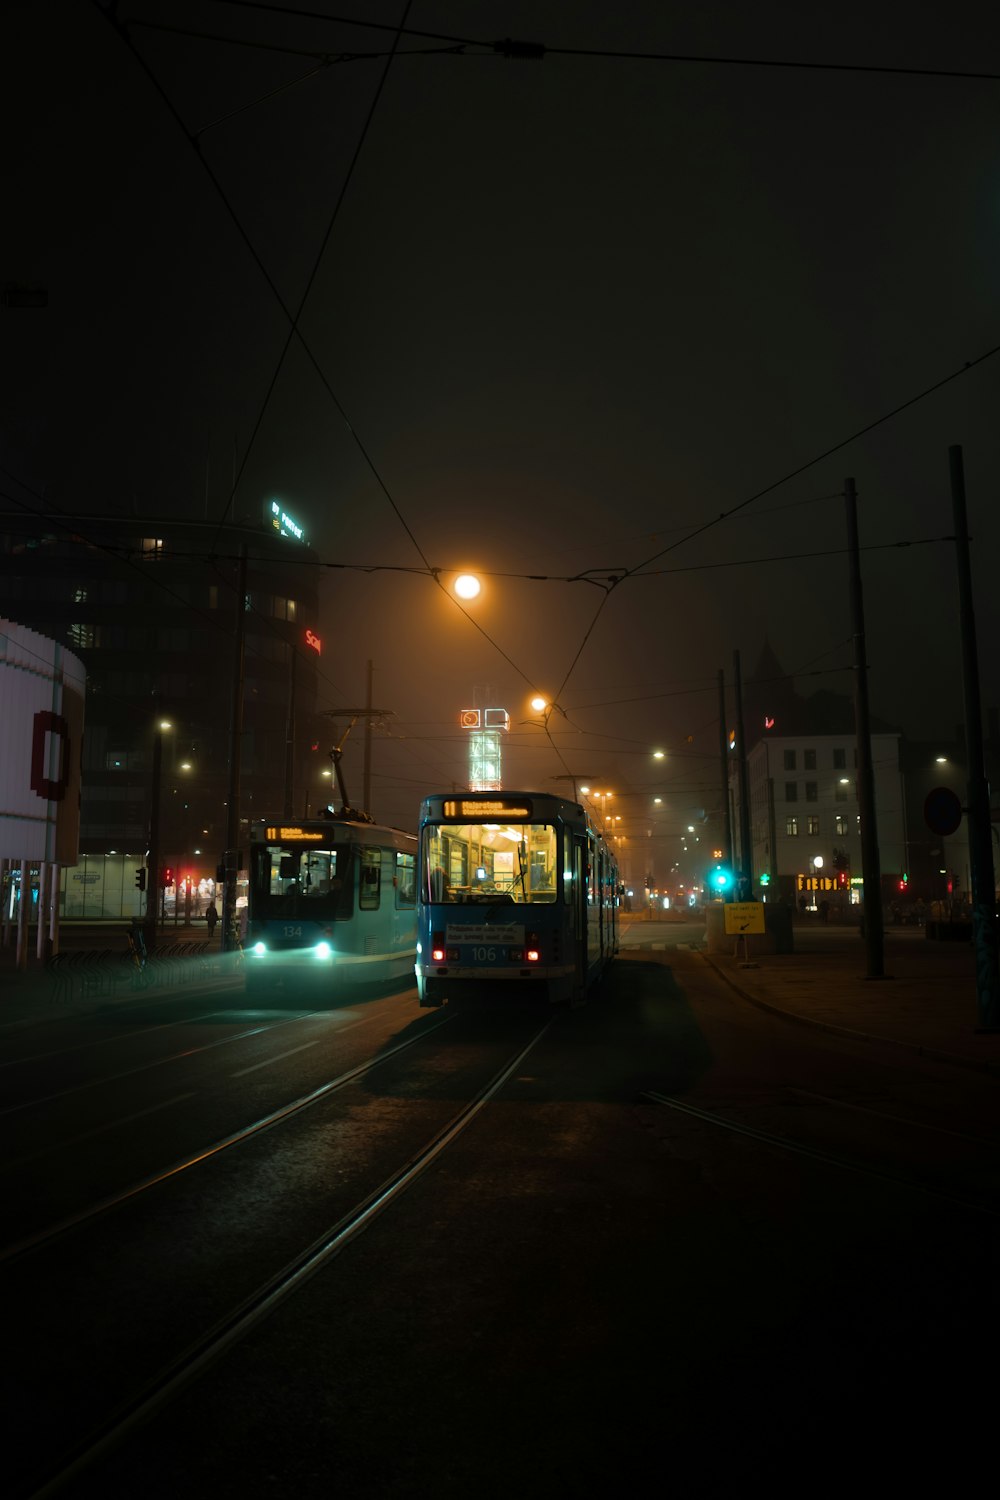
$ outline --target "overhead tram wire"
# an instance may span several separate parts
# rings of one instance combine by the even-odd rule
[[[93,0],[97,8],[113,28],[151,83],[199,160],[289,325],[289,331],[245,450],[226,507],[216,529],[217,538],[231,507],[268,407],[292,339],[296,337],[347,428],[372,474],[425,565],[430,567],[424,553],[320,365],[298,324],[311,290],[382,92],[395,49],[389,55],[311,271],[296,314],[292,314],[233,206],[221,182],[205,158],[199,139],[188,128],[169,95],[135,45],[127,29],[129,22],[120,20]],[[404,22],[413,0],[405,0]]]
[[[554,46],[512,38],[492,39],[466,37],[414,28],[402,28],[400,35],[448,43],[451,50],[472,47],[508,60],[539,60],[550,57],[774,69],[811,71],[1000,82],[1000,73],[968,70],[844,62],[810,59],[747,58],[722,55]],[[317,20],[330,24],[381,31],[394,31],[392,24],[297,7],[267,3],[263,0],[215,0],[236,9],[270,13],[283,18]]]
[[[262,261],[219,180],[205,159],[196,136],[192,135],[166,91],[136,48],[122,23],[103,9],[97,0],[92,1],[111,24],[150,81],[196,154],[291,327],[232,487],[230,497],[216,530],[216,538],[231,507],[293,336],[297,337],[375,479],[429,573],[445,594],[529,686],[537,686],[448,591],[440,579],[440,570],[432,567],[326,377],[302,332],[298,323],[345,193],[388,72],[388,61],[342,187],[297,314],[293,316]],[[413,0],[407,0],[404,21]]]
[[[94,0],[98,7],[114,27],[147,75],[201,161],[239,232],[286,317],[293,323],[293,330],[350,432],[371,471],[425,564],[443,591],[447,593],[438,575],[438,570],[431,569],[421,549],[363,444],[351,425],[344,410],[332,389],[302,333],[297,327],[278,290],[260,259],[221,185],[204,159],[197,141],[193,138],[164,90],[133,44],[123,26]],[[742,502],[731,511],[716,518],[683,537],[669,547],[665,548],[611,580],[608,588],[592,620],[561,684],[557,699],[564,690],[607,603],[611,590],[626,578],[635,577],[652,562],[672,551],[748,506],[788,481],[891,418],[991,357],[1000,351],[1000,345],[995,347],[933,385],[895,408],[864,428],[838,443]],[[406,34],[430,36],[434,39],[456,42],[464,40],[432,33],[407,32],[401,27],[391,27],[386,23],[375,23],[355,22],[351,18],[331,17],[322,13],[293,8],[252,3],[248,0],[221,0],[221,3],[240,5],[247,9],[271,11],[286,18],[295,15],[302,15],[325,21],[336,21],[342,24],[378,25],[378,30],[392,29],[397,37]],[[460,604],[449,595],[453,602],[490,643],[518,673],[527,682],[533,686],[530,679]],[[230,498],[230,504],[238,486],[253,440],[252,436]],[[581,575],[576,575],[575,581],[589,581],[597,583],[597,579],[586,579]],[[660,60],[672,60],[663,54]],[[836,65],[841,69],[846,65]],[[543,55],[547,49],[542,48]],[[697,59],[703,61],[711,59]]]

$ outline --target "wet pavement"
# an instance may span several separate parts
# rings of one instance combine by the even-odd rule
[[[623,955],[682,948],[695,951],[745,1000],[798,1022],[891,1042],[941,1060],[1000,1074],[1000,1032],[985,1032],[977,988],[973,943],[935,940],[918,927],[886,928],[880,977],[868,977],[872,959],[856,928],[797,921],[793,931],[794,952],[781,954],[706,953],[704,928],[697,923],[634,921],[623,921]],[[75,1015],[110,1002],[127,1004],[134,993],[124,978],[127,947],[124,923],[105,927],[63,928],[60,943],[64,959],[54,968],[36,960],[32,945],[26,970],[17,971],[13,947],[0,948],[0,1026]],[[234,958],[222,954],[218,930],[210,943],[204,925],[164,928],[158,949],[173,956],[162,983],[174,985],[185,977],[235,983]],[[102,951],[115,982],[90,987],[64,982],[67,971],[82,975]]]

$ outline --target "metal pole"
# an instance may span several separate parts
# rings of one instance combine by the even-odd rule
[[[284,808],[284,815],[290,822],[293,818],[294,788],[294,759],[296,650],[294,642],[290,642],[290,668],[289,689],[286,726]]]
[[[147,952],[151,952],[155,945],[157,928],[160,870],[160,811],[163,733],[158,723],[154,734],[151,779],[151,795],[146,888],[145,939]]]
[[[722,797],[724,813],[723,818],[723,859],[728,867],[732,868],[734,854],[733,847],[733,833],[729,792],[728,739],[726,725],[724,674],[723,669],[718,669],[719,716],[719,741]]]
[[[238,947],[236,907],[237,891],[237,875],[240,864],[240,808],[241,752],[244,692],[247,567],[247,547],[243,542],[240,547],[236,594],[236,615],[229,756],[229,788],[227,810],[227,839],[226,843],[222,946],[227,952]]]
[[[370,816],[371,812],[371,774],[372,728],[373,676],[373,665],[370,659],[367,664],[367,681],[363,768],[363,801],[362,805],[364,812]]]
[[[884,979],[884,933],[879,850],[877,832],[867,678],[867,661],[855,482],[852,477],[844,480],[848,539],[850,600],[855,662],[854,692],[857,753],[857,778],[862,858],[863,898],[863,928],[867,949],[867,979]]]
[[[740,654],[738,650],[734,652],[734,684],[740,804],[739,810],[740,836],[741,900],[752,900],[753,884],[753,861],[751,844],[747,754],[744,731]]]
[[[31,897],[30,867],[28,862],[22,860],[20,866],[20,877],[18,911],[16,966],[18,970],[23,970],[27,967],[28,915],[30,911]]]
[[[974,949],[980,1030],[1000,1030],[1000,1006],[998,1002],[998,960],[995,880],[990,812],[990,796],[985,767],[978,664],[965,493],[962,448],[956,444],[949,449],[959,595],[966,729],[968,825]]]

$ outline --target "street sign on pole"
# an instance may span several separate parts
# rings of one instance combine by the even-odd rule
[[[939,836],[946,837],[956,833],[961,823],[963,812],[960,798],[954,791],[945,787],[937,787],[927,794],[924,803],[924,816],[927,826]]]

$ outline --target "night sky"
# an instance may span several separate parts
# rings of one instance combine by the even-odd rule
[[[231,500],[234,452],[243,469],[230,514],[256,521],[265,499],[280,495],[325,563],[321,620],[324,707],[363,702],[367,659],[375,663],[375,700],[395,715],[375,750],[375,813],[412,827],[420,796],[464,778],[457,714],[482,686],[512,715],[506,782],[560,788],[548,778],[576,773],[627,798],[632,833],[643,833],[653,792],[665,796],[657,829],[675,829],[718,799],[716,674],[739,652],[747,680],[767,639],[800,691],[852,692],[843,478],[857,481],[873,714],[916,737],[952,736],[963,714],[948,445],[964,445],[984,705],[1000,704],[997,486],[1000,347],[1000,28],[972,4],[781,5],[414,1],[389,71],[393,33],[228,4],[129,2],[126,41],[94,5],[35,0],[8,7],[4,53],[5,217],[0,283],[48,288],[49,308],[0,312],[4,492],[63,511],[222,516]],[[585,50],[989,72],[993,79],[578,55]],[[288,325],[240,230],[293,311],[310,288],[299,325],[338,405],[294,339],[266,406]],[[467,621],[426,572],[482,569],[486,591]],[[489,49],[503,36],[545,43],[544,60],[512,61]],[[402,1],[342,7],[365,20],[397,24],[407,7]],[[526,703],[535,688],[558,699],[545,736]],[[132,23],[143,20],[271,46],[238,45]],[[953,374],[958,377],[889,420],[879,420]],[[320,66],[318,54],[382,54]]]

